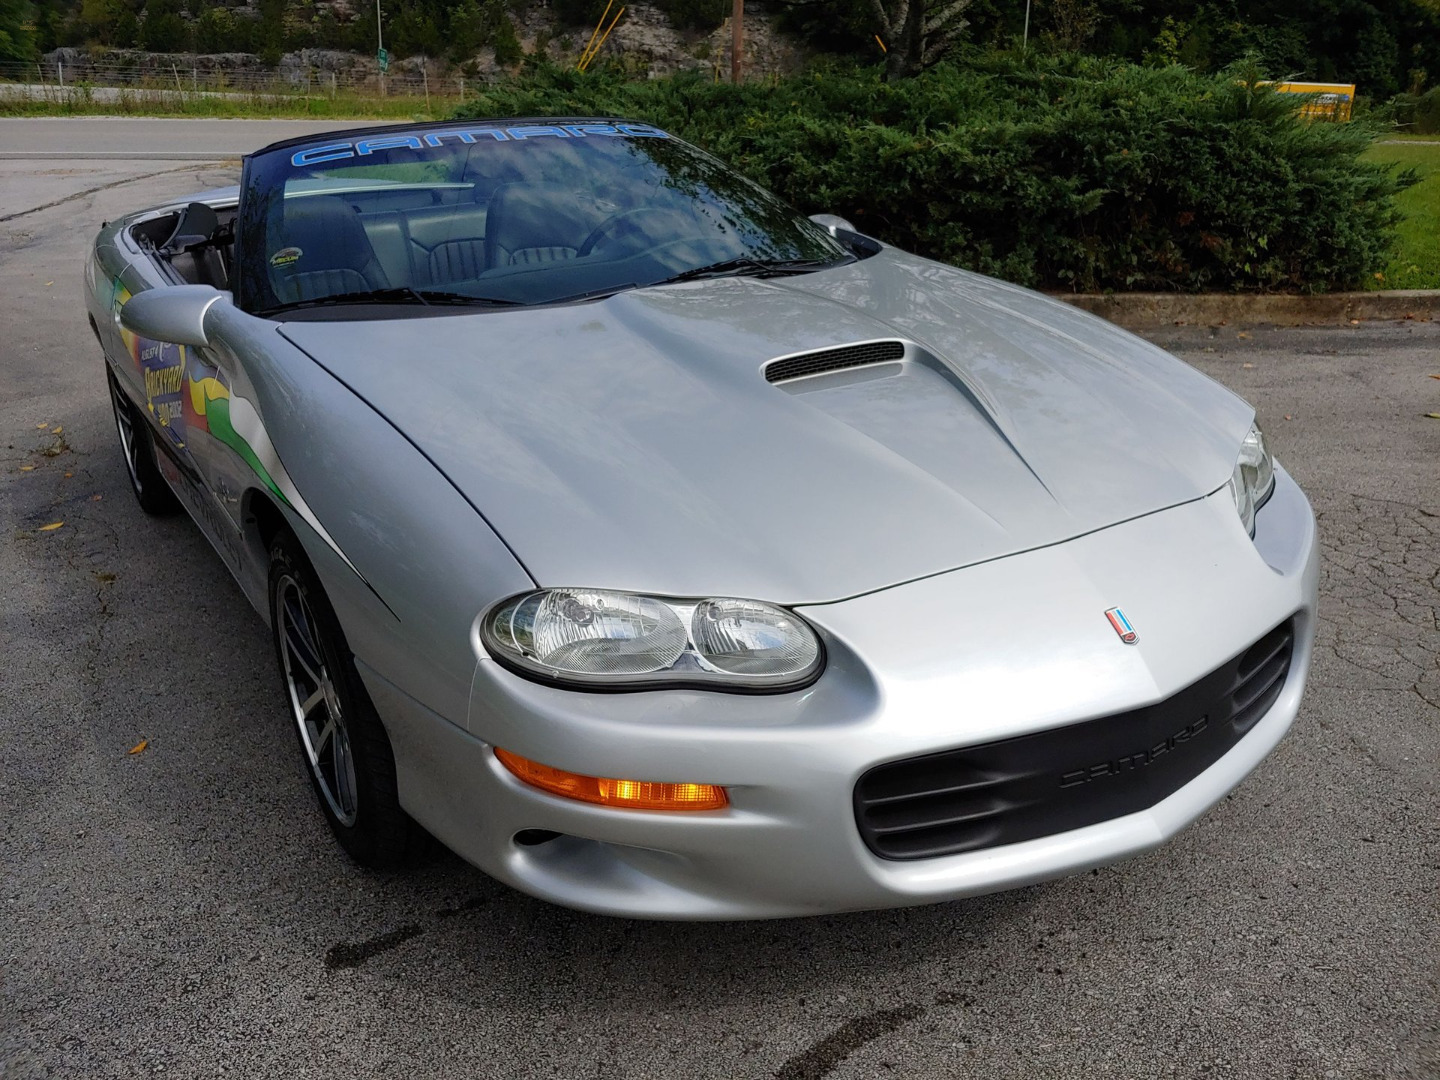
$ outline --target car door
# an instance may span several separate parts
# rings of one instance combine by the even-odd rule
[[[229,380],[210,351],[145,338],[120,325],[115,317],[119,350],[116,375],[149,424],[160,472],[233,573],[239,573],[242,555],[239,502],[244,488],[233,483],[233,473],[211,429],[212,416],[224,412],[229,396]],[[116,315],[136,290],[168,287],[146,279],[145,268],[133,264],[114,279],[112,309]]]

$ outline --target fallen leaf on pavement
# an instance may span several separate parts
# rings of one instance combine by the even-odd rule
[[[142,739],[139,743],[127,751],[127,755],[135,755],[144,751],[148,746],[148,739]]]
[[[1252,336],[1247,332],[1242,331],[1237,333],[1237,338],[1242,339],[1246,339]]]
[[[1431,412],[1424,414],[1426,418],[1436,419],[1440,419],[1440,413],[1434,412]]]
[[[45,532],[57,530],[63,526],[64,522],[55,522],[40,527],[39,531]]]
[[[96,494],[90,497],[90,501],[101,501],[103,497],[101,494]]]
[[[54,434],[61,434],[63,430],[63,427],[57,425],[53,429],[51,433]]]
[[[33,471],[36,467],[33,465],[20,465],[20,471]]]
[[[1247,362],[1242,365],[1242,369],[1253,369],[1255,365],[1249,362]]]
[[[1292,420],[1292,416],[1288,414],[1284,416],[1284,420],[1288,421]]]
[[[66,479],[74,477],[72,472],[66,472],[63,475]]]
[[[1440,380],[1440,374],[1431,374],[1427,377],[1434,379]]]
[[[49,428],[49,423],[41,423],[36,425],[38,430],[44,430]]]
[[[45,284],[46,287],[53,286],[54,282],[53,280],[51,281],[47,281]]]

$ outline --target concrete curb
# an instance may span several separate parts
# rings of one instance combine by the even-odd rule
[[[1389,291],[1333,293],[1309,296],[1288,294],[1191,294],[1137,293],[1104,295],[1086,294],[1060,294],[1056,297],[1128,329],[1149,329],[1173,325],[1270,325],[1291,326],[1311,324],[1345,325],[1357,320],[1440,320],[1440,290],[1395,290]]]

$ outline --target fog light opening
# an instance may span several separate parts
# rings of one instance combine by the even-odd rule
[[[562,837],[561,833],[546,829],[525,829],[516,833],[513,837],[514,844],[523,847],[536,847]]]
[[[549,793],[579,801],[614,807],[670,811],[716,810],[729,806],[725,788],[710,784],[679,782],[659,782],[595,777],[573,773],[532,761],[497,747],[495,753],[498,760],[513,774],[526,783]]]

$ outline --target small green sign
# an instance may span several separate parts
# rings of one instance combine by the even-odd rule
[[[380,71],[383,73],[388,72],[389,64],[389,55],[387,50],[380,47],[377,51],[377,59]]]

